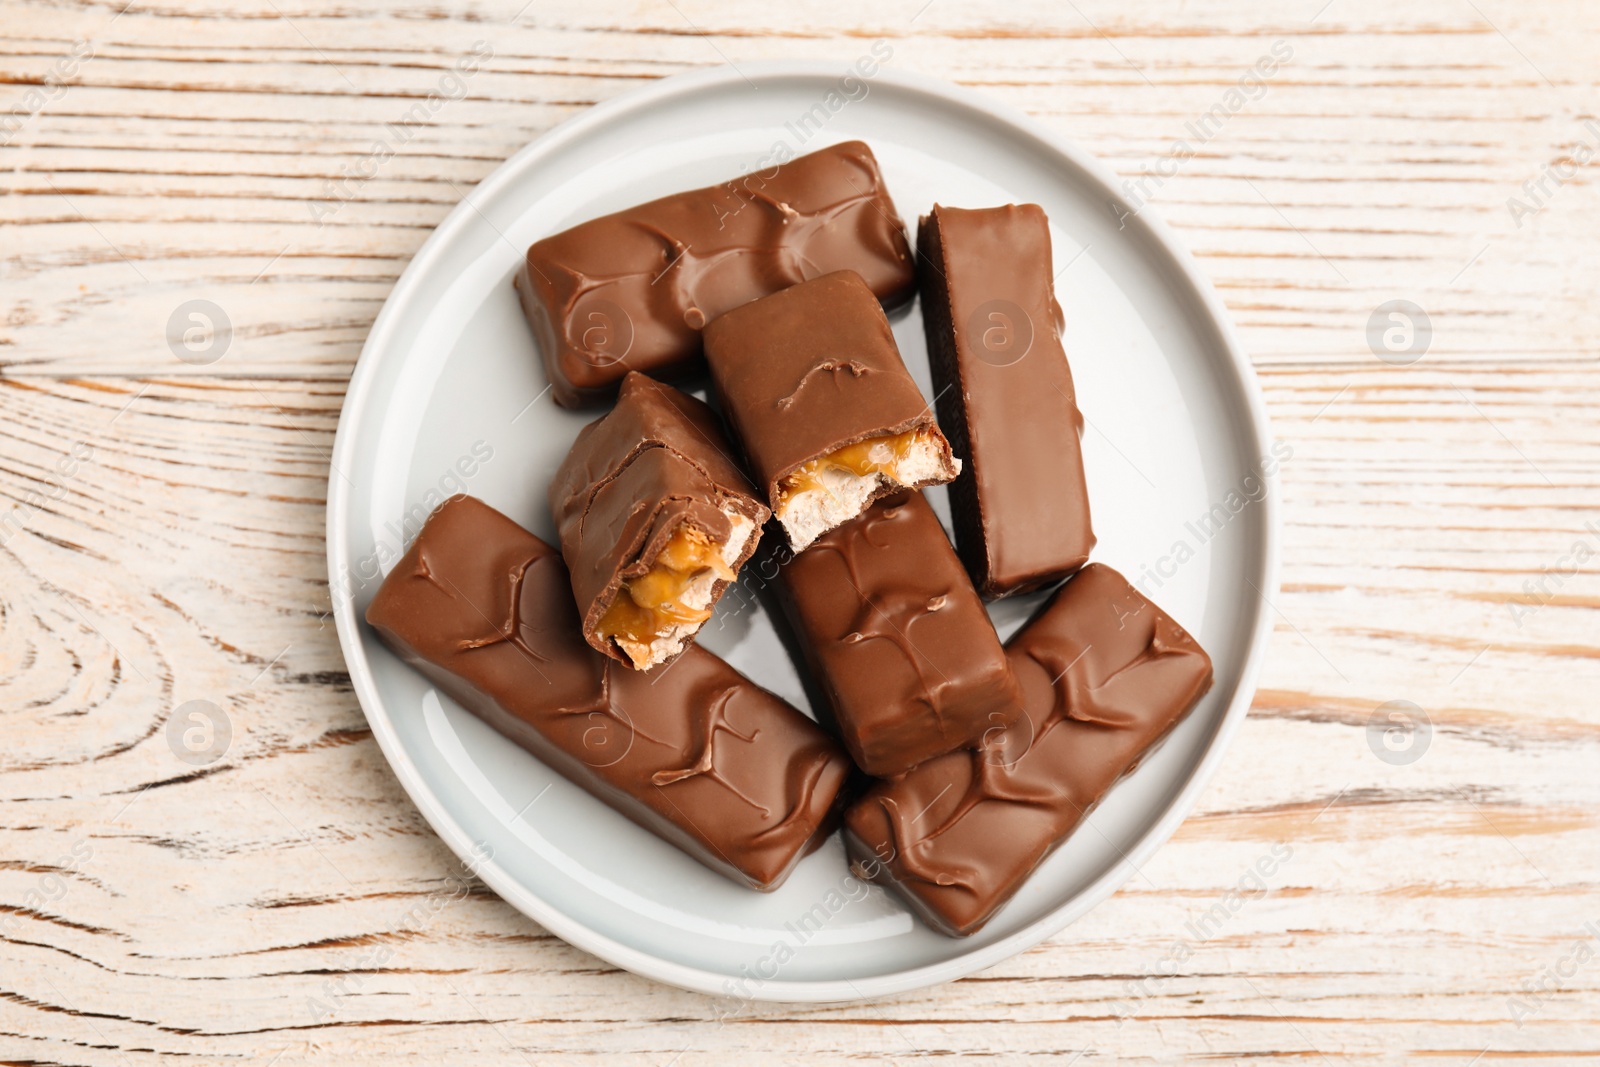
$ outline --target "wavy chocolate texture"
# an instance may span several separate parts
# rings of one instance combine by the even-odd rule
[[[555,550],[482,502],[459,495],[442,504],[380,588],[367,613],[368,621],[400,656],[469,710],[594,795],[714,870],[755,889],[772,890],[836,823],[839,792],[849,771],[848,759],[815,723],[702,648],[692,647],[674,663],[648,671],[633,671],[593,651],[580,634],[566,570]]]
[[[1041,207],[1027,204],[976,210],[936,207],[919,224],[918,247],[923,316],[940,420],[965,467],[949,488],[957,550],[983,596],[991,599],[1034,590],[1058,581],[1084,565],[1094,544],[1080,442],[1084,424],[1060,335],[1063,316],[1054,295],[1049,224]]]
[[[856,360],[823,359],[812,366],[803,373],[794,388],[788,393],[777,400],[775,405],[778,410],[785,410],[793,406],[802,390],[819,374],[831,375],[846,370],[852,377],[862,378],[872,372],[872,368]]]
[[[898,894],[933,927],[952,936],[967,936],[980,929],[1111,788],[1210,689],[1211,661],[1190,635],[1109,567],[1092,563],[1072,578],[1006,648],[1023,694],[1031,737],[1020,743],[1005,731],[988,733],[979,745],[931,760],[895,781],[878,783],[846,813],[846,842],[859,867]]]
[[[825,534],[781,570],[780,591],[812,668],[826,694],[842,740],[864,772],[885,777],[903,773],[917,763],[978,740],[985,731],[1010,725],[1020,716],[1020,694],[995,631],[932,510],[918,492],[879,502],[857,519]]]
[[[595,631],[626,580],[646,573],[682,524],[697,528],[720,546],[732,532],[727,510],[745,515],[757,532],[770,515],[733,459],[732,449],[710,408],[693,397],[635,372],[624,379],[615,408],[583,428],[547,490],[586,638],[591,646],[621,663],[630,663],[624,651]],[[754,553],[760,537],[753,531],[733,566],[737,571]],[[713,604],[730,583],[718,580],[712,588]]]
[[[842,270],[748,304],[714,321],[705,332],[706,353],[723,413],[744,448],[753,477],[771,504],[777,500],[779,482],[804,464],[866,438],[920,429],[938,441],[947,469],[919,485],[946,481],[955,476],[949,452],[932,410],[904,364],[886,317],[859,275]],[[899,491],[888,485],[879,496]]]
[[[885,307],[906,302],[914,293],[914,274],[906,235],[870,147],[849,141],[707,188],[673,195],[577,225],[533,244],[515,282],[556,400],[569,408],[604,402],[630,369],[670,380],[694,373],[701,365],[700,329],[721,314],[783,288],[844,268],[859,272]]]

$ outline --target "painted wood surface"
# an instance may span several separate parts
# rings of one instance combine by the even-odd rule
[[[1600,152],[1600,9],[1581,0],[1194,2],[846,3],[376,3],[0,0],[0,891],[0,1062],[89,1064],[206,1063],[809,1064],[946,1059],[1286,1062],[1416,1058],[1443,1064],[1600,1061],[1600,399],[1592,302],[1600,280],[1600,201],[1588,162]],[[559,942],[459,872],[399,788],[366,727],[328,623],[323,531],[329,452],[347,376],[374,316],[408,258],[465,192],[517,148],[583,108],[674,71],[765,57],[852,59],[882,37],[896,67],[954,79],[1028,110],[1106,161],[1177,230],[1218,286],[1260,371],[1277,434],[1295,450],[1284,470],[1284,578],[1270,660],[1251,717],[1193,817],[1124,890],[1058,937],[977,977],[925,992],[847,1007],[758,1006],[724,1019],[725,1004],[637,979]],[[166,737],[177,706],[198,698],[224,709],[232,740],[215,763],[181,763]],[[225,309],[229,343],[176,358],[167,322],[194,299]],[[1277,845],[1291,854],[1213,937],[1185,933]],[[1411,702],[1432,726],[1394,752],[1381,737],[1393,701]],[[1432,335],[1383,334],[1396,299],[1424,309]],[[409,135],[380,166],[366,164],[397,121]],[[444,80],[476,46],[491,53],[470,76]],[[1246,78],[1260,57],[1288,53],[1270,77]]]

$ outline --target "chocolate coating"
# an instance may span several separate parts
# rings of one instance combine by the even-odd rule
[[[1212,663],[1191,636],[1109,567],[1091,563],[1070,580],[1006,650],[1024,694],[1027,718],[1018,730],[991,733],[980,746],[930,760],[897,781],[878,784],[846,811],[846,842],[859,871],[890,887],[933,927],[951,936],[968,936],[982,927],[1101,798],[1211,687]]]
[[[869,146],[852,140],[713,186],[670,196],[580,224],[534,243],[515,282],[557,402],[570,408],[604,402],[630,369],[671,380],[695,373],[700,367],[700,331],[708,321],[742,304],[819,275],[846,268],[859,272],[886,307],[910,300],[915,284],[907,237]]]
[[[586,639],[594,648],[624,663],[630,662],[614,641],[601,637],[595,629],[627,579],[646,573],[681,524],[698,528],[716,544],[727,543],[732,529],[727,510],[745,515],[755,527],[733,566],[741,567],[755,550],[769,513],[738,466],[714,413],[700,400],[634,372],[625,377],[615,408],[582,429],[547,491]],[[713,604],[729,583],[719,580],[713,587]]]
[[[1027,204],[976,210],[936,207],[920,221],[918,245],[923,317],[941,422],[966,466],[949,488],[957,549],[983,596],[991,599],[1037,589],[1066,577],[1084,564],[1094,544],[1080,444],[1083,424],[1060,334],[1062,314],[1054,296],[1049,223],[1039,205]]]
[[[920,493],[913,492],[877,503],[861,517],[825,534],[780,571],[780,593],[847,749],[863,772],[887,778],[1018,721],[1022,696],[993,627],[932,510]]]
[[[713,654],[694,645],[675,663],[647,672],[630,670],[592,650],[581,637],[565,568],[555,550],[479,500],[457,495],[440,506],[379,589],[366,618],[399,655],[474,714],[618,811],[732,880],[763,890],[774,889],[831,828],[849,762],[823,731],[800,712],[748,680]]]
[[[841,270],[742,306],[712,322],[705,332],[706,354],[722,409],[743,446],[753,475],[775,508],[779,482],[804,464],[866,438],[920,429],[937,438],[947,468],[943,475],[915,485],[937,484],[955,476],[949,450],[931,409],[905,366],[884,313],[859,274]],[[897,487],[885,486],[879,496],[899,491]]]

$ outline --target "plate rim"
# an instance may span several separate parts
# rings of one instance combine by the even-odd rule
[[[516,880],[495,859],[476,856],[472,839],[446,808],[399,741],[362,645],[353,597],[332,606],[341,652],[363,715],[402,788],[441,840],[502,899],[571,945],[642,976],[710,996],[779,1003],[840,1003],[878,998],[954,981],[999,963],[1045,941],[1099,905],[1132,877],[1132,870],[1166,844],[1187,817],[1223,759],[1252,704],[1273,626],[1269,612],[1258,608],[1238,682],[1224,714],[1194,768],[1124,858],[1063,903],[1007,937],[937,962],[855,979],[770,980],[752,993],[730,993],[728,975],[678,962],[621,942],[571,917]],[[812,76],[836,81],[842,68],[831,60],[767,60],[715,66],[674,74],[583,109],[518,150],[463,196],[419,248],[384,301],[350,376],[337,425],[328,481],[326,541],[331,600],[332,578],[351,562],[342,537],[349,524],[350,493],[338,473],[348,462],[377,377],[377,350],[391,345],[400,313],[445,243],[478,216],[474,199],[493,194],[528,166],[594,130],[673,99],[759,81]],[[1266,455],[1274,442],[1259,379],[1219,295],[1175,233],[1147,206],[1130,215],[1189,286],[1231,362],[1238,396],[1244,401],[1257,455]],[[935,98],[941,104],[979,112],[1058,155],[1102,187],[1111,203],[1121,202],[1118,177],[1108,166],[1022,110],[942,78],[882,67],[872,81]],[[1278,591],[1281,534],[1278,471],[1266,476],[1262,507],[1263,548],[1254,575],[1263,605]]]

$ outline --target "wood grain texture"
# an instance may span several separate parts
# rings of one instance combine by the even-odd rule
[[[1600,652],[1600,472],[1592,295],[1600,281],[1600,201],[1584,151],[1596,146],[1598,9],[1582,0],[1154,4],[902,2],[769,6],[718,0],[668,3],[376,3],[0,0],[0,903],[0,1062],[700,1064],[918,1062],[970,1054],[1008,1062],[1600,1061],[1600,932]],[[464,875],[397,786],[355,703],[326,611],[323,528],[329,454],[345,381],[376,311],[410,255],[465,192],[518,147],[590,104],[681,69],[770,57],[852,58],[879,36],[894,44],[893,66],[956,79],[1032,112],[1109,163],[1177,229],[1219,287],[1261,372],[1276,433],[1295,450],[1283,469],[1284,567],[1278,626],[1254,711],[1195,814],[1124,890],[1055,939],[975,978],[916,994],[847,1007],[731,1006],[626,975],[556,940]],[[377,138],[481,40],[494,54],[370,179],[358,178]],[[1376,359],[1366,336],[1374,308],[1398,298],[1423,306],[1434,328],[1427,356],[1407,367]],[[212,701],[232,725],[227,754],[207,767],[179,762],[164,737],[178,705]],[[223,307],[233,334],[220,361],[177,360],[166,336],[175,308],[199,298]],[[1369,746],[1369,720],[1397,699],[1424,709],[1434,733],[1414,763],[1388,764]],[[1174,167],[1173,146],[1276,44],[1293,57]],[[1224,924],[1190,931],[1276,845],[1290,855]]]

